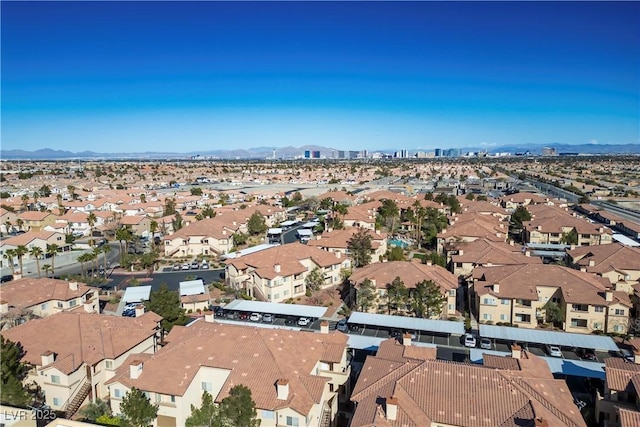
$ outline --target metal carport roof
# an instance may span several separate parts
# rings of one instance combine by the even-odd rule
[[[279,315],[303,316],[315,318],[321,318],[327,312],[327,307],[312,306],[297,304],[291,304],[275,303],[237,299],[224,306],[224,310],[233,310],[249,312],[269,313]]]
[[[490,325],[479,325],[479,332],[481,337],[497,339],[522,343],[535,343],[592,349],[604,351],[618,351],[619,349],[611,337],[599,335],[583,334],[518,328]]]
[[[185,296],[203,294],[205,293],[204,283],[202,279],[196,279],[198,280],[185,281],[179,282],[179,292],[180,296]]]
[[[451,334],[462,335],[465,331],[463,322],[417,318],[357,312],[353,312],[349,318],[349,323],[374,326],[378,327],[393,328],[408,330],[426,331]]]
[[[131,303],[135,302],[148,301],[149,299],[152,287],[151,284],[147,286],[133,286],[126,288],[125,292],[122,298],[126,303]]]

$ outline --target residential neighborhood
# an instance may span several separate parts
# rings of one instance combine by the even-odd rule
[[[177,168],[161,161],[128,163],[22,164],[20,175],[11,164],[3,164],[0,312],[3,358],[12,356],[18,381],[2,385],[12,391],[1,402],[15,408],[42,407],[69,423],[115,425],[129,418],[131,401],[150,412],[146,423],[155,427],[190,425],[205,412],[211,417],[226,417],[238,398],[252,409],[248,416],[261,426],[316,426],[320,427],[529,425],[534,426],[631,426],[640,416],[634,377],[639,361],[640,242],[630,213],[621,229],[603,213],[534,187],[534,178],[517,177],[521,163],[513,161],[494,168],[457,162],[308,164],[223,162],[217,167],[186,161]],[[618,197],[612,206],[638,206],[640,198]],[[123,171],[111,182],[105,172]],[[331,173],[334,184],[321,184]]]

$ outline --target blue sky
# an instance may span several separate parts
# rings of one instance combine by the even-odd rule
[[[33,150],[46,147],[73,151],[122,152],[164,151],[185,152],[233,148],[317,144],[340,149],[431,149],[439,147],[486,147],[505,144],[598,143],[640,143],[640,2],[93,2],[1,2],[2,148]]]

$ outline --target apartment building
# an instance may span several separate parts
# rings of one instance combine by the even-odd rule
[[[448,227],[437,234],[437,249],[438,253],[442,254],[459,243],[464,242],[471,242],[479,239],[483,239],[498,242],[506,242],[508,235],[508,223],[499,221],[500,219],[487,214],[487,216],[476,214],[466,214],[463,216],[459,215],[451,218]]]
[[[213,218],[208,218],[194,222],[184,227],[169,235],[165,235],[164,240],[164,255],[167,257],[194,257],[200,255],[216,255],[225,254],[229,252],[233,246],[233,234],[241,230],[241,226],[234,222],[229,225],[224,224],[217,216]]]
[[[622,333],[626,333],[629,327],[629,317],[632,304],[627,292],[614,291],[607,279],[588,273],[561,266],[548,264],[527,264],[521,265],[482,267],[476,268],[473,273],[472,293],[475,311],[481,323],[496,324],[500,323],[515,324],[522,328],[535,328],[550,321],[549,317],[552,309],[557,308],[562,317],[562,329],[568,332],[583,333],[591,333],[595,331]]]
[[[457,277],[470,275],[476,267],[487,266],[495,266],[525,264],[542,264],[542,259],[539,257],[531,257],[529,252],[525,250],[523,246],[513,243],[497,242],[483,238],[470,242],[453,244],[447,252],[449,270]]]
[[[411,295],[417,284],[423,281],[432,281],[438,285],[441,292],[446,298],[441,311],[440,318],[447,318],[451,316],[456,316],[458,281],[457,277],[442,267],[415,262],[403,261],[392,261],[383,263],[371,264],[354,270],[349,278],[354,293],[351,297],[351,301],[358,302],[358,288],[367,279],[372,281],[377,291],[377,296],[369,311],[374,313],[387,311],[388,307],[387,294],[387,287],[393,282],[396,277],[400,278]]]
[[[512,350],[512,355],[508,357],[484,355],[484,366],[436,360],[435,349],[412,346],[410,335],[405,335],[401,343],[393,339],[382,342],[376,355],[367,357],[356,384],[351,399],[356,405],[350,427],[386,426],[391,427],[411,426],[442,427],[509,426],[516,425],[542,427],[582,427],[586,425],[564,380],[554,379],[546,363],[541,358],[523,351],[516,345]]]
[[[640,423],[640,353],[636,349],[633,362],[626,359],[613,357],[605,359],[605,372],[604,395],[598,391],[596,395],[595,414],[597,423],[606,427],[629,427]]]
[[[326,251],[334,253],[340,252],[345,258],[351,254],[348,248],[350,239],[359,231],[358,227],[339,230],[330,230],[323,233],[316,238],[309,241],[306,245],[317,247]],[[371,239],[372,246],[371,255],[371,263],[379,262],[385,255],[387,251],[387,233],[383,233],[378,230],[374,232],[366,228]]]
[[[510,212],[515,211],[518,207],[523,206],[525,207],[530,205],[545,204],[555,204],[550,198],[541,196],[534,193],[521,192],[516,194],[506,195],[500,199],[500,206]]]
[[[569,257],[569,261],[575,268],[607,278],[616,290],[633,293],[633,286],[640,281],[640,249],[625,246],[618,243],[613,243],[609,245],[600,245],[596,246],[580,247],[567,251]]]
[[[308,246],[300,243],[291,243],[270,248],[231,259],[226,261],[226,276],[229,284],[236,289],[241,289],[249,295],[268,302],[282,302],[305,294],[307,287],[306,280],[310,273],[316,269],[320,271],[324,278],[324,284],[322,288],[338,285],[341,281],[341,269],[350,267],[350,260],[343,257],[341,252],[329,252],[312,246]]]
[[[3,337],[13,342],[21,344],[25,352],[22,361],[33,366],[24,382],[30,383],[34,381],[44,390],[46,402],[53,410],[66,412],[68,418],[85,402],[98,398],[103,398],[109,394],[104,382],[114,377],[116,371],[130,353],[155,353],[161,318],[151,311],[134,318],[93,314],[77,310],[69,312],[64,312],[40,319],[36,319],[2,332]]]
[[[611,230],[600,225],[589,222],[573,214],[569,213],[567,209],[544,205],[536,205],[528,207],[533,219],[523,222],[523,238],[527,243],[546,244],[554,244],[567,243],[567,239],[570,234],[575,234],[577,238],[576,246],[587,246],[609,244],[613,242]]]
[[[144,391],[152,402],[159,405],[158,417],[154,424],[158,427],[184,426],[187,418],[191,415],[191,406],[200,407],[202,394],[207,390],[218,404],[227,396],[234,385],[243,385],[249,388],[256,406],[261,427],[290,426],[332,426],[336,417],[339,399],[346,399],[349,393],[350,366],[347,361],[347,335],[338,332],[328,333],[328,327],[321,333],[259,328],[250,326],[214,323],[212,313],[207,312],[204,318],[187,327],[175,326],[166,338],[167,345],[156,354],[134,354],[116,371],[116,376],[109,381],[111,408],[119,414],[122,398],[133,386]]]
[[[99,313],[99,307],[98,292],[96,288],[92,288],[82,283],[46,278],[21,278],[2,285],[0,289],[1,293],[0,310],[0,329],[7,329],[34,317],[39,318],[50,316],[65,311],[82,310],[88,313]]]
[[[377,201],[372,201],[360,205],[350,206],[347,212],[342,219],[345,228],[355,227],[375,230],[375,226],[377,213],[377,209],[381,206],[381,203]]]

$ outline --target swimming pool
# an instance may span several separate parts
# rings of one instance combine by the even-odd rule
[[[389,241],[388,239],[388,244],[392,246],[400,247],[404,249],[404,248],[408,247],[408,243],[405,242],[397,239],[390,239]]]

